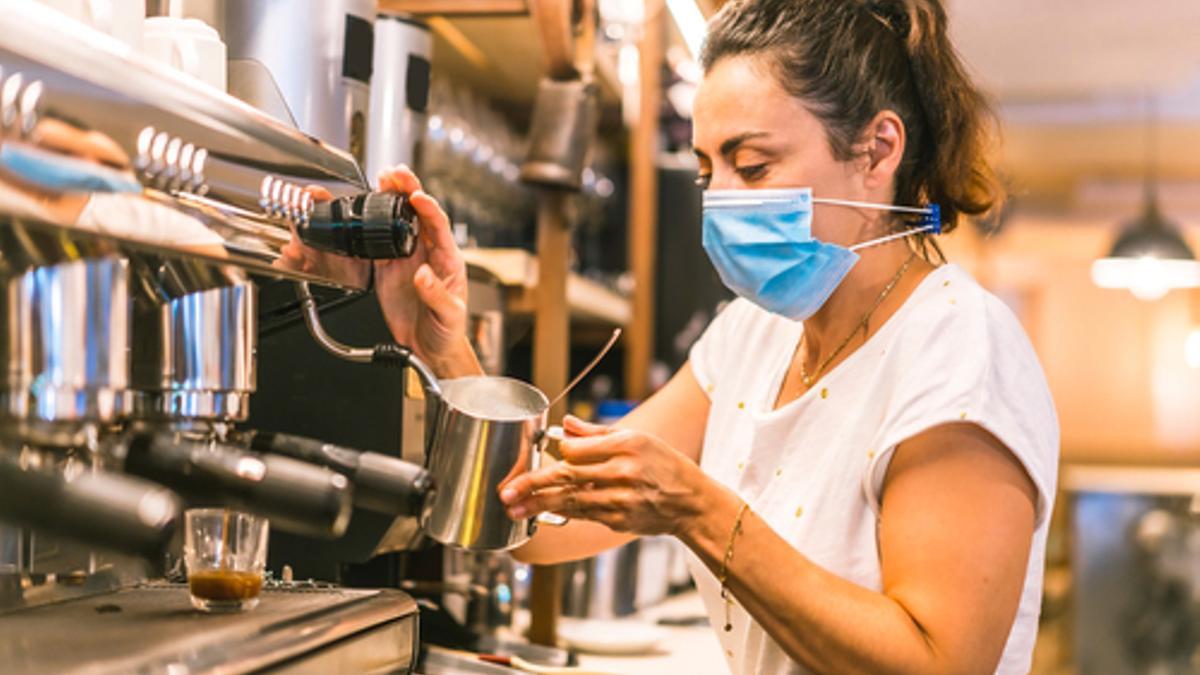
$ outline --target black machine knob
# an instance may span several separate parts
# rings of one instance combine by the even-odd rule
[[[360,451],[298,436],[256,431],[251,444],[255,450],[283,455],[307,462],[327,467],[346,476],[354,484],[354,505],[367,510],[394,516],[419,516],[426,497],[432,488],[431,477],[423,467],[380,453]]]
[[[407,258],[413,254],[419,233],[419,226],[416,213],[406,195],[397,193],[369,192],[350,197],[343,197],[315,204],[308,220],[297,227],[297,234],[303,242],[312,248],[354,258],[379,259]]]
[[[344,476],[328,469],[286,457],[251,452],[231,445],[179,438],[167,432],[136,435],[129,443],[124,467],[126,472],[166,485],[197,501],[214,503],[263,515],[270,519],[272,527],[299,534],[330,538],[340,537],[346,530],[352,511],[352,488]]]
[[[164,554],[180,524],[183,505],[178,496],[159,485],[120,474],[100,472],[82,474],[68,481],[60,474],[22,468],[13,457],[0,456],[0,519],[48,533],[65,537],[87,545],[142,557],[155,565],[162,565]]]

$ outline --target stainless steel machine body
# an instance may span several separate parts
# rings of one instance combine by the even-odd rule
[[[243,421],[248,413],[249,397],[255,388],[255,348],[257,337],[256,287],[249,282],[187,294],[155,306],[146,330],[158,338],[147,352],[134,358],[145,359],[146,378],[156,379],[142,383],[148,390],[142,413],[149,418],[227,421]]]
[[[379,171],[401,164],[415,166],[416,145],[425,133],[431,69],[430,62],[433,44],[432,33],[426,24],[408,16],[383,13],[375,21],[373,66],[370,103],[369,142],[365,164],[368,176],[376,176]]]
[[[365,160],[369,114],[375,4],[372,0],[264,0],[253,2],[226,2],[224,12],[224,35],[229,55],[229,89],[232,94],[273,115],[294,124],[300,130],[349,152],[361,162]]]
[[[383,628],[386,665],[402,671],[413,664],[415,608],[399,596],[312,593],[303,611],[271,613],[271,593],[257,611],[195,632],[196,615],[160,610],[187,599],[181,588],[146,587],[149,572],[131,562],[158,562],[185,504],[216,504],[268,514],[274,526],[304,535],[339,536],[345,529],[355,480],[376,490],[358,504],[395,520],[377,551],[414,546],[414,503],[423,529],[450,546],[497,550],[521,544],[535,524],[508,520],[494,490],[505,478],[535,466],[547,401],[539,392],[526,415],[471,420],[461,402],[430,417],[428,470],[398,465],[381,457],[282,437],[253,447],[250,430],[239,429],[256,383],[258,291],[265,279],[319,285],[326,294],[367,289],[373,268],[370,260],[307,261],[301,272],[282,252],[295,232],[317,222],[312,188],[324,188],[336,198],[357,196],[370,188],[359,166],[367,138],[373,1],[218,3],[231,55],[259,93],[275,93],[282,121],[240,100],[207,89],[172,71],[136,60],[129,51],[68,24],[34,3],[0,0],[0,146],[48,152],[46,172],[75,172],[73,187],[36,192],[7,166],[0,174],[0,356],[7,366],[0,387],[0,484],[22,486],[0,497],[0,671],[142,671],[235,672],[317,663],[300,659],[317,652],[323,672],[363,670],[362,661],[338,660],[329,645]],[[490,370],[500,368],[504,340],[500,293],[493,291],[490,311],[474,319],[471,332]],[[43,131],[53,123],[112,151],[104,167],[79,160],[70,148],[46,148]],[[376,350],[341,346],[316,322],[317,300],[305,292],[302,302],[320,344],[351,361],[373,361]],[[49,533],[85,546],[83,558],[48,560]],[[420,112],[409,86],[422,67],[411,58],[404,79],[406,114]],[[84,645],[73,633],[91,630],[96,638]],[[391,613],[359,609],[387,601]],[[434,474],[436,498],[422,499]],[[475,455],[453,450],[475,445]]]
[[[36,3],[0,0],[0,122],[7,133],[28,135],[42,120],[61,120],[81,129],[101,133],[130,159],[137,179],[153,192],[139,196],[99,195],[85,212],[102,220],[132,220],[135,224],[103,222],[92,226],[116,238],[199,254],[244,267],[270,265],[290,238],[289,221],[303,218],[311,203],[303,187],[320,186],[339,196],[359,193],[369,186],[353,156],[292,127],[235,98],[215,92],[166,67],[142,61],[83,27],[62,22],[56,13]],[[180,244],[188,227],[199,228],[220,243],[220,250],[198,251]],[[344,287],[362,287],[367,274],[323,279]],[[26,215],[47,216],[36,209],[25,208]],[[256,7],[261,3],[236,3]]]
[[[201,87],[169,69],[138,61],[130,51],[68,23],[37,3],[0,0],[0,148],[29,148],[47,157],[44,171],[76,181],[49,192],[30,189],[29,174],[0,171],[0,356],[5,368],[0,384],[0,672],[247,672],[279,667],[282,672],[359,672],[374,666],[405,672],[415,660],[416,608],[400,593],[286,586],[268,591],[257,611],[232,617],[200,617],[188,611],[186,588],[144,586],[169,548],[185,504],[221,504],[268,514],[279,528],[336,537],[345,529],[353,487],[346,476],[326,466],[249,448],[239,428],[256,383],[258,289],[263,281],[313,282],[330,295],[367,287],[371,263],[361,260],[299,272],[286,266],[280,251],[314,209],[309,186],[347,197],[369,189],[358,163],[329,133],[304,133],[230,96]],[[359,68],[343,83],[349,123],[365,129],[366,79]],[[48,147],[46,132],[67,129],[70,138],[103,147],[109,157],[104,166],[80,160],[71,147]],[[289,29],[287,57],[305,53]],[[374,3],[356,3],[369,25]],[[336,3],[310,3],[314,13]]]
[[[33,422],[58,423],[110,422],[126,411],[130,329],[127,261],[115,258],[82,259],[34,268],[9,279],[5,304],[7,378],[4,387],[8,415]]]
[[[68,602],[0,616],[0,662],[6,675],[45,673],[105,675],[123,673],[245,673],[269,671],[277,673],[407,673],[415,664],[417,649],[416,605],[412,598],[395,591],[358,590],[287,585],[265,589],[259,606],[251,613],[203,615],[191,611],[185,585],[151,584]],[[70,640],[71,649],[62,649],[62,641],[47,636],[62,636]]]

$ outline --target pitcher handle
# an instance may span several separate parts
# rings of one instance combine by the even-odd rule
[[[552,440],[554,444],[561,443],[565,438],[565,430],[560,425],[552,425],[541,432],[539,440],[539,450],[549,455],[557,461],[563,461],[562,453],[556,449],[552,449]]]
[[[550,512],[543,512],[536,515],[533,519],[539,524],[543,524],[558,527],[563,526],[570,522],[570,518],[562,515]]]
[[[544,452],[549,454],[557,460],[562,461],[562,456],[560,452],[551,449],[552,443],[556,444],[565,439],[565,430],[560,426],[554,425],[545,429],[541,434],[538,445],[539,452]],[[536,523],[559,527],[563,526],[570,522],[570,518],[562,515],[550,512],[543,512],[536,515],[531,519]]]

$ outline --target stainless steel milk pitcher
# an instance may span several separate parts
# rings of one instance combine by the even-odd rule
[[[554,434],[547,434],[549,402],[544,393],[528,383],[501,376],[473,376],[439,381],[426,366],[405,347],[392,350],[392,359],[405,361],[419,373],[427,392],[426,466],[435,488],[427,499],[419,522],[428,537],[448,546],[478,551],[515,549],[529,540],[539,522],[561,526],[566,520],[553,514],[543,514],[517,522],[509,518],[498,494],[499,487],[510,479],[540,466],[541,454]]]

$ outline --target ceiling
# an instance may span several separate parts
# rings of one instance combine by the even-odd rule
[[[1158,175],[1171,181],[1200,181],[1200,38],[1200,3],[1196,0],[1056,0],[948,0],[952,38],[972,72],[998,103],[1004,130],[1003,163],[1018,192],[1034,200],[1069,208],[1086,208],[1087,186],[1098,179],[1136,182],[1146,173],[1148,150],[1148,119],[1156,120],[1154,160]]]
[[[1190,90],[1200,98],[1200,3],[1196,0],[1059,0],[946,0],[951,19],[953,40],[970,68],[992,93],[1003,102],[1027,103],[1118,96],[1142,96],[1148,91],[1177,96]],[[483,68],[467,59],[439,33],[437,58],[446,69],[465,76],[504,99],[517,99],[534,91],[529,75],[541,70],[538,37],[528,16],[494,16],[456,16],[448,22],[485,55],[489,64]],[[713,7],[712,0],[704,0],[702,7]],[[1192,114],[1200,120],[1200,108]]]
[[[455,82],[472,88],[486,97],[501,104],[530,104],[536,92],[538,78],[544,67],[537,32],[529,16],[504,16],[488,17],[470,16],[451,18],[434,30],[435,41],[433,58],[435,74],[444,73],[454,78]],[[447,25],[480,51],[473,59],[453,42],[454,35],[446,30]]]
[[[1004,168],[1017,182],[1018,192],[1069,207],[1078,198],[1079,186],[1095,179],[1135,181],[1145,171],[1147,100],[1154,100],[1156,118],[1161,121],[1157,158],[1161,175],[1170,180],[1200,182],[1200,58],[1200,0],[945,0],[950,14],[952,38],[972,73],[996,100],[1004,128]],[[478,48],[483,60],[468,58],[439,32],[435,44],[435,69],[511,109],[530,105],[542,65],[537,35],[528,16],[501,17],[452,17],[447,23]],[[704,0],[702,7],[709,12],[720,2]],[[608,101],[616,103],[614,87],[609,86]]]
[[[947,0],[952,24],[952,36],[961,53],[983,81],[1002,100],[1054,100],[1083,96],[1142,95],[1147,89],[1164,93],[1200,83],[1200,3],[1195,0],[1022,0]]]

